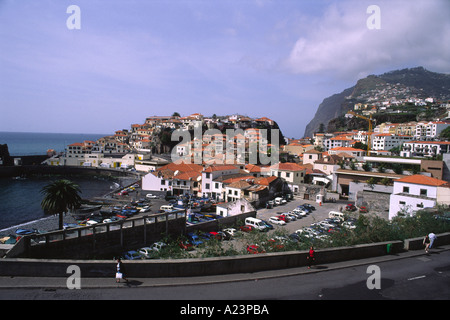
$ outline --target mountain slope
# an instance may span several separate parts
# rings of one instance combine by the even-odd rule
[[[369,103],[373,104],[391,100],[399,100],[413,97],[422,99],[432,97],[438,100],[450,100],[450,75],[428,71],[422,67],[413,68],[391,71],[378,76],[374,75],[358,80],[354,86],[334,95],[324,99],[320,105],[314,117],[306,127],[304,135],[310,137],[318,130],[321,123],[326,127],[329,121],[340,116],[353,108],[355,103]]]

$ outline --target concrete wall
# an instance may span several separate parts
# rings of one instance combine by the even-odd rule
[[[424,237],[417,237],[419,238],[406,239],[404,242],[404,249],[407,250],[420,250],[420,249],[424,250],[425,247],[424,247],[423,243]],[[438,247],[442,245],[449,244],[450,242],[450,232],[446,232],[448,233],[436,234],[437,237],[433,245],[433,247]]]
[[[125,261],[124,263],[128,277],[132,278],[147,277],[183,277],[212,275],[236,273],[245,273],[305,266],[307,262],[306,257],[309,251],[293,251],[289,252],[210,258],[151,260],[143,260]],[[0,276],[28,276],[51,277],[67,277],[67,267],[74,264],[81,268],[81,277],[114,277],[115,271],[115,262],[111,260],[53,260],[31,259],[7,259],[0,259]],[[391,254],[403,250],[403,241],[394,241],[337,248],[316,250],[316,264],[322,264],[379,256],[387,254],[387,244],[392,244]]]

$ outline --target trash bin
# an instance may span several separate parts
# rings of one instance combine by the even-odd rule
[[[392,244],[390,243],[388,244],[387,245],[387,254],[390,254],[392,249]]]

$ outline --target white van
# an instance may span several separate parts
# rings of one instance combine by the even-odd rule
[[[329,214],[329,218],[335,218],[339,219],[343,221],[345,220],[344,215],[344,213],[335,211],[330,211]]]
[[[276,197],[274,200],[275,204],[277,205],[281,205],[283,202],[282,203],[283,199],[282,197]]]
[[[173,210],[173,206],[171,205],[162,205],[160,208],[161,211],[166,211],[164,212],[171,211]]]
[[[267,227],[265,223],[261,220],[256,218],[249,217],[245,219],[245,224],[253,227],[258,230],[262,231],[266,229]]]

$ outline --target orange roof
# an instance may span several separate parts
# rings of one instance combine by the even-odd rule
[[[433,186],[450,186],[448,182],[443,180],[418,174],[410,176],[408,176],[394,181],[397,182],[401,182],[417,184]]]
[[[263,177],[255,178],[253,179],[254,183],[259,185],[263,185],[270,186],[268,185],[277,179],[277,177],[275,176],[271,176],[267,177]]]
[[[299,165],[295,163],[291,163],[287,162],[285,163],[279,163],[271,166],[270,168],[273,169],[283,170],[292,171],[300,171],[305,170],[305,167]]]
[[[232,170],[239,169],[235,166],[233,165],[229,165],[225,164],[223,165],[212,165],[204,169],[203,172],[224,171],[222,170]]]
[[[355,148],[347,147],[338,147],[330,149],[331,152],[331,150],[334,151],[360,151],[365,152],[365,150]]]

